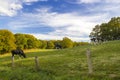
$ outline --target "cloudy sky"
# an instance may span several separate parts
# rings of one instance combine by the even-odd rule
[[[32,34],[39,39],[44,39],[48,40],[53,39],[58,40],[56,39],[61,39],[64,37],[68,37],[75,41],[89,41],[89,37],[88,37],[92,29],[95,25],[103,23],[109,21],[112,17],[116,17],[120,15],[120,0],[0,0],[0,29],[7,29],[13,32],[14,33],[25,33]]]

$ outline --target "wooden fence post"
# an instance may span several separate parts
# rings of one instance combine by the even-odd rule
[[[91,54],[90,49],[87,49],[87,54],[86,52],[87,58],[88,66],[89,74],[92,74],[93,72],[92,62],[91,58]]]
[[[35,69],[38,70],[39,70],[39,60],[37,56],[35,56]]]
[[[14,57],[12,57],[12,68],[16,67],[15,66],[14,61]]]

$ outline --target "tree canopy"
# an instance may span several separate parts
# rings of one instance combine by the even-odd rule
[[[24,34],[20,33],[13,34],[11,31],[7,30],[0,30],[0,54],[7,53],[5,52],[10,52],[12,50],[17,48],[26,49],[33,49],[37,48],[42,49],[55,49],[56,44],[60,45],[63,49],[66,48],[70,48],[78,46],[82,46],[84,44],[89,44],[85,42],[80,43],[82,42],[74,42],[70,39],[68,37],[64,37],[63,40],[42,40],[38,39],[32,35],[28,34]]]
[[[101,25],[97,25],[95,26],[90,34],[90,38],[92,39],[93,38],[97,39],[98,38],[103,40],[104,41],[116,40],[120,40],[120,17],[115,17],[111,18],[111,20],[107,23],[102,23]]]
[[[8,30],[0,30],[0,53],[2,54],[6,52],[8,52],[16,47],[15,42],[15,38],[13,33]]]
[[[65,48],[72,48],[73,46],[73,41],[70,39],[66,37],[64,37],[62,41],[62,47]]]

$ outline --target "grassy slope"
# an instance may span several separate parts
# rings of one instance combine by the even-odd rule
[[[85,46],[68,49],[61,50],[39,51],[38,53],[36,49],[36,52],[31,52],[31,54],[28,50],[27,53],[26,51],[28,58],[24,59],[18,59],[17,55],[15,58],[15,67],[13,70],[11,67],[11,60],[10,55],[0,56],[0,80],[2,79],[3,80],[120,80],[120,41],[112,41],[114,42],[109,42],[96,46]],[[88,74],[88,71],[86,57],[86,49],[89,48],[90,48],[92,53],[92,61],[94,69],[94,73],[91,75]],[[40,70],[38,71],[35,70],[34,63],[34,56],[39,56]]]

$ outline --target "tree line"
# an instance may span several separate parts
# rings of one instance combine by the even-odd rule
[[[91,41],[92,40],[94,39],[95,40],[107,41],[116,40],[120,40],[120,17],[115,17],[111,18],[111,20],[109,22],[100,24],[101,25],[97,25],[95,26],[90,34]]]
[[[75,42],[68,38],[69,37],[64,37],[63,40],[42,40],[38,39],[32,35],[28,34],[24,34],[20,33],[13,34],[12,32],[8,30],[2,30],[4,29],[0,30],[0,54],[3,54],[9,52],[14,49],[18,48],[18,47],[22,49],[33,49],[37,48],[42,49],[54,49],[56,48],[56,44],[61,46],[61,48],[70,48],[78,46],[86,45],[90,43],[86,42]]]

